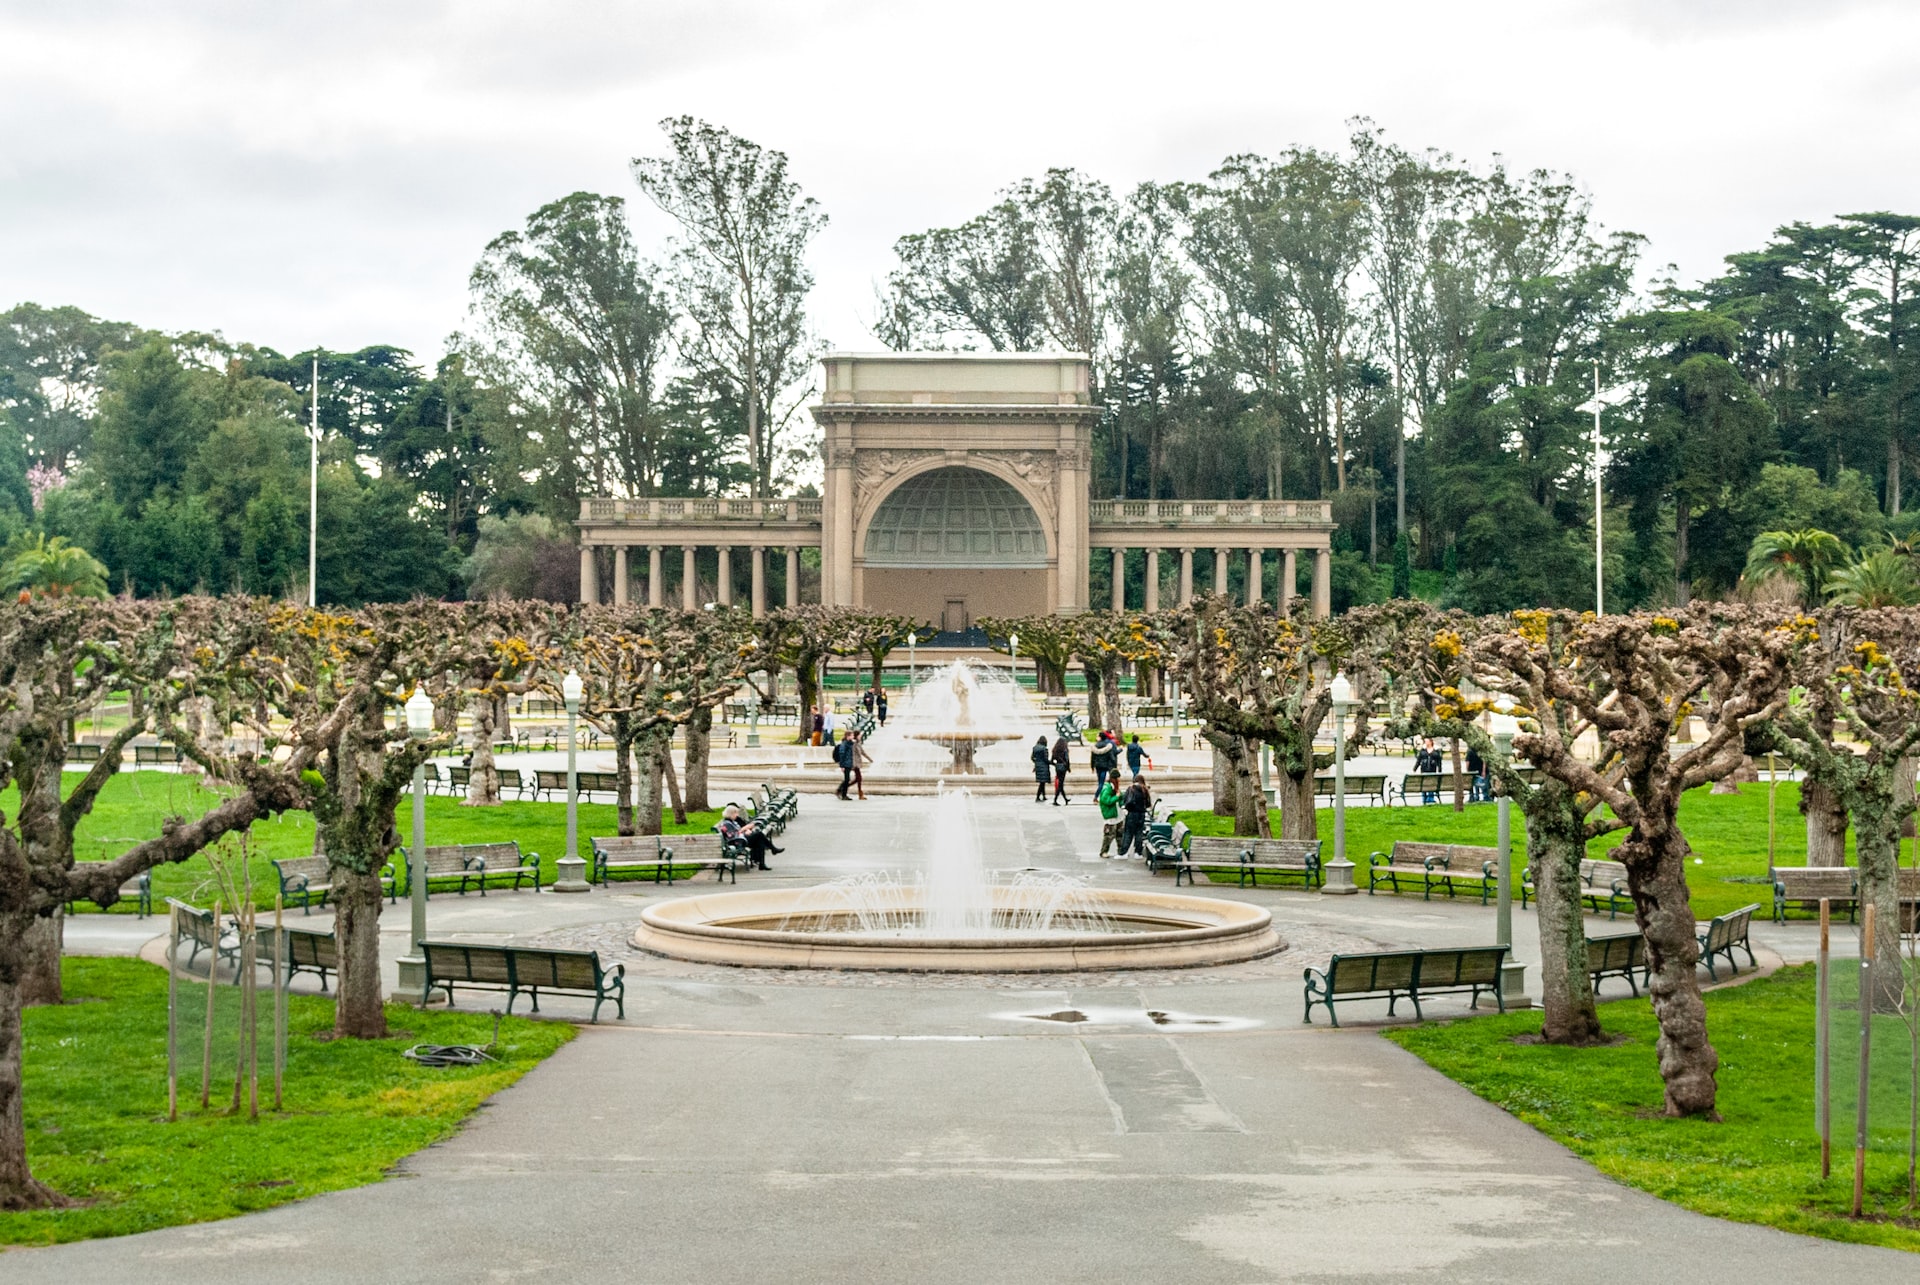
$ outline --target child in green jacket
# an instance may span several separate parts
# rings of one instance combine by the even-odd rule
[[[1096,802],[1103,820],[1103,835],[1100,856],[1108,859],[1110,848],[1118,838],[1121,830],[1120,808],[1121,796],[1119,787],[1120,776],[1117,770],[1108,774],[1101,784],[1096,798]]]

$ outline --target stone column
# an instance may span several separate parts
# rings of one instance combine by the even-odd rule
[[[717,548],[718,559],[717,572],[717,600],[722,605],[732,605],[731,546],[722,545]]]
[[[753,618],[758,619],[763,618],[766,610],[765,599],[765,547],[756,545],[751,548],[751,609]]]
[[[797,546],[788,546],[786,550],[786,606],[795,607],[799,605],[800,577],[799,550]]]
[[[682,609],[690,611],[696,608],[696,547],[692,545],[682,545]]]
[[[649,545],[648,576],[648,607],[653,608],[663,607],[662,545]]]
[[[1160,583],[1159,552],[1158,548],[1147,548],[1146,553],[1145,594],[1145,610],[1149,613],[1159,611],[1159,587]]]
[[[1194,549],[1183,547],[1180,551],[1178,602],[1182,607],[1190,605],[1193,597],[1193,559]]]
[[[851,440],[851,427],[837,425],[829,428],[824,446],[826,465],[823,491],[822,602],[831,605],[853,605],[855,601],[854,568],[854,470],[855,454]]]
[[[1297,583],[1297,570],[1296,549],[1288,548],[1284,550],[1279,597],[1281,611],[1285,615],[1290,609]]]
[[[598,602],[597,568],[594,547],[583,543],[580,552],[580,602],[585,603],[594,603]]]
[[[1111,609],[1116,613],[1125,611],[1125,562],[1126,548],[1116,546],[1111,553]]]
[[[1330,614],[1330,549],[1315,550],[1315,557],[1312,580],[1312,609],[1315,619],[1326,619]]]
[[[1251,607],[1259,604],[1263,597],[1263,572],[1262,551],[1258,548],[1249,548],[1248,555],[1247,605]]]
[[[627,545],[615,545],[613,599],[616,606],[628,606],[630,590]]]
[[[1226,548],[1216,548],[1214,560],[1214,579],[1213,592],[1217,595],[1223,595],[1227,593],[1229,582],[1228,560],[1229,552]]]

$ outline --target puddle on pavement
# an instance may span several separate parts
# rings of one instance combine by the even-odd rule
[[[1167,1033],[1202,1033],[1251,1029],[1262,1025],[1257,1019],[1227,1016],[1204,1016],[1165,1010],[1153,1010],[1112,1007],[1087,1006],[1083,1008],[1067,1008],[1044,1012],[999,1013],[994,1015],[999,1020],[1034,1022],[1079,1026],[1132,1027],[1151,1029]]]

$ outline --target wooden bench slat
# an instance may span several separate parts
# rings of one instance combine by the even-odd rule
[[[601,1006],[610,999],[624,1019],[624,964],[616,964],[611,971],[602,967],[597,952],[557,949],[448,942],[423,942],[421,946],[426,972],[422,1001],[436,988],[445,990],[450,1006],[456,987],[508,991],[507,1013],[521,992],[529,995],[532,1011],[537,1013],[540,990],[587,994],[595,999],[592,1020],[596,1024]]]
[[[1332,956],[1326,969],[1305,969],[1305,1020],[1309,1022],[1315,1004],[1325,1007],[1333,1026],[1338,1026],[1335,1004],[1339,998],[1385,998],[1391,1017],[1400,998],[1412,1000],[1418,1018],[1422,1018],[1421,1000],[1423,995],[1471,993],[1471,1007],[1477,1008],[1481,993],[1492,993],[1501,1012],[1505,1012],[1499,981],[1508,949],[1505,945],[1418,951],[1375,952]]]

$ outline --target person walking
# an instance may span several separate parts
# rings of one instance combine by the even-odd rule
[[[1141,765],[1143,760],[1151,761],[1147,757],[1145,749],[1140,743],[1139,735],[1134,733],[1126,747],[1127,772],[1130,777],[1139,780],[1142,770]]]
[[[884,688],[878,695],[876,705],[876,713],[878,725],[884,728],[888,719],[888,698]]]
[[[872,764],[870,756],[864,751],[864,738],[856,731],[850,731],[843,743],[850,751],[852,785],[861,801],[866,801],[867,797],[864,792],[863,766]]]
[[[832,747],[835,743],[835,736],[838,726],[837,707],[830,702],[824,710],[822,718],[822,727],[824,738],[824,744]]]
[[[1037,737],[1031,751],[1030,756],[1036,781],[1036,803],[1044,803],[1046,799],[1046,790],[1051,774],[1051,757],[1046,737],[1042,734]]]
[[[817,747],[821,745],[824,728],[824,716],[820,709],[816,707],[811,713],[810,724],[810,745]]]
[[[1090,757],[1090,764],[1097,782],[1104,783],[1110,774],[1117,770],[1119,749],[1110,730],[1103,729],[1100,733],[1095,747]]]
[[[842,769],[843,776],[842,781],[835,792],[837,797],[844,801],[849,799],[849,791],[855,770],[855,757],[856,747],[852,737],[841,741],[833,750],[833,762]]]
[[[1096,799],[1103,824],[1102,841],[1099,855],[1103,859],[1109,858],[1111,849],[1119,839],[1122,826],[1120,776],[1118,770],[1112,770],[1102,780]]]
[[[1152,796],[1143,776],[1136,774],[1121,801],[1124,817],[1118,853],[1123,856],[1130,852],[1145,857],[1144,842],[1145,828],[1152,809]]]
[[[1070,804],[1071,800],[1066,794],[1066,781],[1070,768],[1070,756],[1068,742],[1063,735],[1055,739],[1050,758],[1054,780],[1053,802],[1055,806]]]
[[[873,713],[875,705],[875,698],[873,689],[869,688],[862,693],[862,708],[869,714]]]

